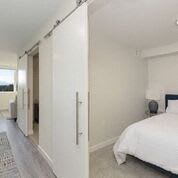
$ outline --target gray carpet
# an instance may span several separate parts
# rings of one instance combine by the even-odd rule
[[[112,149],[113,146],[110,146],[103,149],[97,151],[93,153],[91,153],[90,158],[90,178],[171,178],[177,178],[177,176],[171,174],[161,169],[155,167],[151,165],[145,163],[133,157],[129,156],[127,157],[127,161],[126,163],[119,166],[118,165],[114,157]]]
[[[8,140],[7,135],[4,131],[3,133],[0,133],[0,178],[20,178],[20,174],[14,159],[14,156],[13,156],[11,148]]]

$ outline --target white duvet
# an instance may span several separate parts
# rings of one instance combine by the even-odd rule
[[[155,165],[173,173],[178,175],[178,114],[170,114],[166,113],[156,116],[152,117],[148,119],[141,121],[130,126],[123,132],[120,138],[116,143],[114,147],[114,153],[116,158],[119,165],[125,162],[127,154],[134,156],[144,161]]]

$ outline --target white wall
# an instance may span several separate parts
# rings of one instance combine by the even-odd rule
[[[9,69],[17,69],[17,54],[9,51],[0,51],[0,68]],[[9,101],[15,99],[16,93],[14,92],[0,92],[0,110],[7,110],[9,105]]]
[[[6,51],[0,51],[0,68],[16,69],[17,69],[17,58],[18,58],[17,54],[12,52]]]
[[[14,92],[0,92],[0,111],[7,110],[8,110],[9,106],[9,101],[11,100],[15,100],[16,93]]]
[[[135,56],[135,50],[131,50],[124,47],[120,46],[118,42],[108,37],[104,34],[96,32],[93,24],[90,28],[90,87],[91,97],[90,130],[90,146],[93,146],[102,143],[119,136],[124,129],[129,125],[144,118],[145,106],[145,91],[147,83],[147,62]]]
[[[149,59],[148,60],[148,87],[151,89],[160,91],[161,98],[160,105],[160,110],[163,111],[165,110],[165,94],[178,94],[178,54],[169,54],[171,55],[167,55],[156,57]]]

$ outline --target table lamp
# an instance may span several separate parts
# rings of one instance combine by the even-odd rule
[[[157,101],[161,100],[160,99],[160,93],[158,91],[148,90],[146,92],[146,99],[149,100],[149,105],[148,103],[149,110],[151,114],[156,114],[158,111],[159,106]]]

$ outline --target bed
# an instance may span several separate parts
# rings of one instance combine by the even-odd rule
[[[178,174],[178,110],[178,95],[166,95],[165,98],[166,113],[152,117],[136,123],[128,127],[121,135],[119,139],[114,146],[113,150],[117,161],[119,165],[125,162],[127,154],[139,158],[139,159],[157,166],[173,173],[174,174]]]

